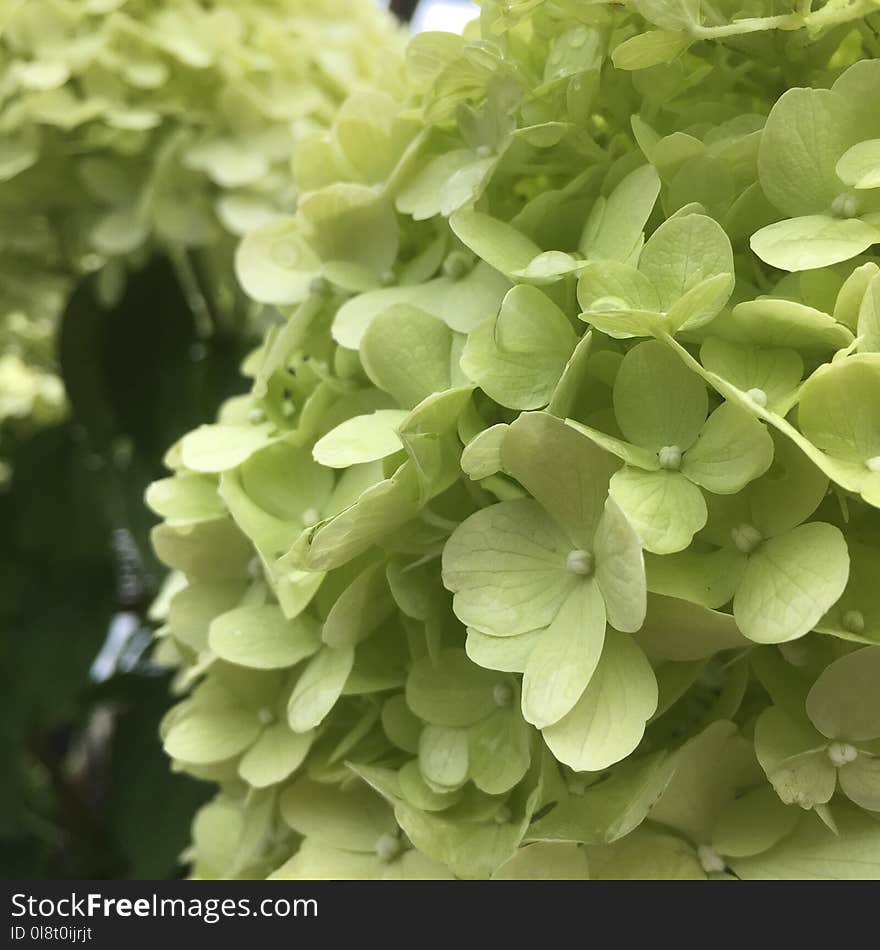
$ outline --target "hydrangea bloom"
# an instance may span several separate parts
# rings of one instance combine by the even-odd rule
[[[586,4],[488,1],[464,37],[425,33],[410,41],[401,75],[344,103],[331,128],[297,149],[298,208],[249,232],[236,253],[237,276],[247,293],[281,317],[244,367],[253,388],[169,451],[170,477],[151,488],[157,554],[178,573],[160,648],[192,692],[167,715],[163,739],[177,766],[218,784],[218,795],[194,823],[193,874],[272,877],[875,878],[880,870],[880,606],[876,586],[880,557],[880,291],[876,103],[880,98],[876,2],[799,4],[794,12],[765,15],[768,4],[657,0]]]
[[[376,5],[347,0],[234,0],[221,4],[190,0],[12,0],[0,9],[0,345],[7,353],[6,323],[18,324],[17,339],[48,335],[71,290],[84,275],[97,273],[100,293],[107,304],[120,299],[127,269],[140,267],[157,251],[173,257],[187,292],[203,291],[222,326],[241,324],[248,311],[231,280],[230,263],[237,236],[293,207],[297,193],[288,168],[298,139],[327,124],[348,92],[384,68],[377,51],[399,45],[391,20]],[[14,355],[4,357],[2,386],[6,399],[25,399],[22,374],[52,367],[51,351],[31,364],[28,351],[21,354],[28,367],[13,366]],[[50,380],[38,383],[57,401],[58,382]]]

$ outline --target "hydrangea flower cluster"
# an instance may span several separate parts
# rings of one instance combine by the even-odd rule
[[[391,20],[377,5],[348,0],[232,0],[219,5],[205,0],[10,0],[0,7],[0,345],[4,351],[2,390],[50,389],[55,403],[58,380],[30,378],[52,367],[51,352],[31,360],[31,347],[12,354],[5,338],[7,324],[17,341],[52,337],[53,327],[73,287],[85,274],[98,273],[100,294],[108,304],[121,296],[128,267],[140,267],[158,250],[176,261],[186,285],[204,287],[225,326],[241,320],[242,302],[229,275],[237,237],[295,205],[296,191],[288,168],[297,139],[327,125],[349,91],[384,68],[377,51],[399,45]]]
[[[236,272],[245,291],[279,319],[244,367],[253,387],[168,452],[171,475],[150,488],[156,552],[173,570],[159,655],[176,664],[183,697],[163,721],[164,746],[179,768],[218,784],[217,796],[194,821],[193,875],[356,878],[875,878],[880,872],[880,359],[880,7],[872,0],[785,5],[667,0],[595,3],[486,0],[464,37],[430,32],[411,39],[400,77],[349,98],[331,126],[296,150],[297,210],[254,228],[237,249]]]

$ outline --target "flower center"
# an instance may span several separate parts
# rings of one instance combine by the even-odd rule
[[[512,702],[513,696],[513,690],[509,683],[501,682],[495,685],[493,689],[493,699],[496,705],[500,707],[506,707]]]
[[[745,554],[749,554],[753,552],[763,540],[763,536],[757,528],[752,525],[743,523],[731,530],[731,537],[734,544],[738,550]]]
[[[707,873],[715,873],[724,871],[726,864],[724,860],[715,849],[708,845],[700,845],[697,849],[697,856],[703,869]]]
[[[592,576],[595,567],[594,558],[591,552],[580,549],[574,549],[568,553],[566,560],[566,569],[568,572],[584,576]]]
[[[803,643],[796,641],[778,644],[778,650],[785,660],[790,664],[797,667],[805,666],[809,659],[807,651]]]
[[[833,215],[840,218],[848,219],[857,216],[859,212],[859,200],[857,196],[851,193],[844,193],[836,197],[832,203],[831,210]]]
[[[328,293],[330,286],[328,281],[323,276],[317,276],[312,278],[309,284],[309,291],[311,295],[322,296]]]
[[[592,310],[602,312],[624,310],[628,308],[627,303],[621,298],[613,296],[605,296],[595,300],[591,307]]]
[[[302,522],[305,527],[311,527],[317,523],[320,519],[320,512],[314,507],[309,507],[302,513]]]
[[[251,423],[256,425],[265,421],[266,416],[264,410],[258,407],[255,407],[250,410],[248,414],[248,418]]]
[[[663,446],[658,453],[658,459],[660,467],[665,470],[676,471],[680,468],[682,457],[681,449],[677,445]]]
[[[457,281],[466,276],[471,269],[471,260],[465,252],[458,250],[454,250],[447,255],[443,263],[443,274],[450,279]]]
[[[262,725],[268,725],[275,721],[275,716],[271,708],[267,706],[265,706],[256,711],[257,718]]]
[[[855,634],[861,634],[865,628],[865,619],[863,613],[858,610],[849,610],[844,613],[842,620],[843,627],[848,631]]]
[[[768,398],[766,393],[763,389],[757,388],[751,388],[746,392],[746,396],[753,402],[763,408],[767,406]]]
[[[387,833],[379,837],[374,847],[375,853],[380,861],[387,863],[394,859],[399,853],[401,849],[401,843],[399,838],[395,835]]]
[[[875,456],[866,460],[865,463],[866,467],[872,472],[876,473],[880,473],[880,456]]]
[[[858,756],[858,751],[855,747],[848,743],[838,742],[832,742],[827,749],[827,753],[830,760],[835,767],[839,768],[855,760]]]

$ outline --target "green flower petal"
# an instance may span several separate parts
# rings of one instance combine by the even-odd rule
[[[658,697],[656,680],[649,664],[631,637],[608,630],[602,657],[589,685],[572,711],[557,723],[543,730],[544,739],[556,758],[576,771],[596,771],[606,768],[630,754],[641,741],[647,721],[656,709]]]
[[[629,441],[656,452],[667,446],[676,446],[682,452],[692,445],[705,421],[708,410],[708,397],[704,383],[692,373],[659,341],[649,341],[632,348],[624,358],[614,384],[614,410],[622,432]]]
[[[731,494],[739,491],[752,480],[764,474],[772,463],[774,450],[773,441],[766,428],[748,412],[731,403],[725,403],[710,415],[692,447],[685,453],[682,464],[682,473],[689,479],[709,491],[719,494]]]
[[[458,526],[443,550],[443,582],[454,594],[454,609],[461,623],[500,637],[512,636],[547,626],[579,578],[564,568],[572,544],[535,501],[520,500],[501,503],[479,511]]]
[[[707,511],[702,492],[681,472],[660,470],[648,472],[626,466],[611,478],[611,496],[621,508],[637,533],[645,549],[656,554],[667,554],[683,550],[690,544],[694,534],[702,528],[706,521]]]
[[[551,623],[538,638],[527,660],[523,679],[522,708],[525,719],[540,729],[557,722],[571,710],[585,690],[599,663],[605,636],[605,605],[597,583],[587,579],[572,590]]]
[[[850,653],[836,660],[821,673],[807,696],[806,705],[807,714],[814,725],[825,736],[856,741],[880,738],[880,696],[873,688],[880,670],[880,647],[869,646]]]
[[[765,541],[750,558],[733,602],[734,617],[740,629],[747,638],[759,643],[781,643],[798,638],[811,630],[842,593],[846,585],[849,571],[849,558],[845,539],[837,528],[823,523],[811,523]]]

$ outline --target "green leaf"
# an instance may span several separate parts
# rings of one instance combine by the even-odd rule
[[[456,788],[464,783],[467,778],[469,761],[468,748],[468,733],[465,729],[428,725],[422,730],[419,740],[419,766],[424,779],[441,787]]]
[[[557,722],[571,710],[584,692],[599,663],[605,636],[605,605],[597,584],[586,579],[571,591],[551,623],[538,638],[528,658],[524,672],[522,694],[522,711],[526,720],[540,729]]]
[[[578,340],[565,315],[543,292],[524,284],[510,290],[505,297],[497,318],[486,321],[471,331],[460,362],[464,372],[496,401],[510,408],[521,409],[538,408],[548,403]]]
[[[502,447],[502,462],[505,470],[520,482],[554,519],[559,527],[571,541],[571,547],[592,551],[594,535],[600,519],[607,494],[613,460],[590,441],[556,418],[546,413],[522,413],[508,428]],[[546,463],[548,459],[554,459],[552,467]]]
[[[276,723],[267,727],[259,738],[247,751],[239,763],[238,770],[239,776],[253,788],[263,788],[282,782],[295,772],[303,762],[315,738],[314,733],[293,733],[286,723]]]
[[[774,104],[763,130],[759,147],[758,168],[761,187],[773,205],[790,218],[826,212],[844,188],[835,171],[838,160],[859,137],[850,103],[838,93],[823,89],[794,88],[787,91]],[[758,255],[767,260],[761,252],[752,245]]]
[[[466,625],[499,637],[512,636],[548,626],[570,590],[580,581],[577,576],[566,571],[565,566],[571,543],[537,503],[529,499],[497,503],[468,517],[455,531],[444,547],[442,563],[443,582],[454,594],[454,610],[460,621]]]
[[[846,184],[857,189],[870,189],[880,187],[880,139],[870,139],[853,145],[841,157],[836,166],[836,172],[839,178]]]
[[[409,673],[406,685],[406,699],[409,707],[418,718],[431,725],[454,727],[470,725],[488,716],[497,709],[493,690],[503,679],[471,662],[463,650],[450,648],[442,651],[436,660],[426,655],[415,663]]]
[[[346,468],[350,466],[380,459],[399,451],[403,446],[397,431],[408,414],[405,410],[393,410],[387,409],[351,418],[340,424],[318,440],[313,449],[313,456],[317,462],[331,468]]]
[[[209,632],[209,646],[220,658],[242,666],[261,669],[278,669],[292,666],[316,652],[320,645],[320,632],[318,624],[311,617],[301,616],[289,621],[276,605],[244,606],[221,614],[211,622]]]
[[[734,617],[740,629],[747,638],[759,643],[781,643],[801,637],[812,629],[843,592],[849,574],[849,559],[846,542],[840,530],[825,523],[810,523],[765,541],[750,557],[733,602]]]
[[[303,733],[315,728],[326,718],[340,696],[354,664],[354,649],[350,647],[334,648],[325,645],[315,654],[298,679],[288,702],[287,714],[290,727],[296,732]]]
[[[449,219],[450,226],[459,240],[480,258],[496,270],[509,277],[515,272],[525,269],[533,259],[541,253],[541,248],[511,225],[483,213],[467,209],[462,209],[455,212]]]
[[[823,670],[807,696],[806,711],[811,721],[822,734],[830,738],[839,738],[855,741],[870,740],[880,737],[880,695],[875,688],[880,667],[880,646],[869,646],[841,656]]]
[[[804,271],[829,266],[852,259],[880,241],[880,230],[858,218],[835,218],[823,213],[793,218],[763,227],[750,237],[750,245],[755,254],[768,265],[789,271]]]
[[[733,254],[729,238],[720,225],[713,219],[701,214],[689,214],[670,218],[655,231],[647,242],[639,259],[639,270],[653,284],[659,296],[662,309],[668,311],[678,301],[708,278],[734,274]],[[695,307],[694,317],[699,316],[704,307]],[[714,291],[708,296],[714,299]]]
[[[659,470],[647,471],[625,466],[611,478],[611,496],[623,511],[637,533],[645,549],[656,554],[667,554],[683,550],[689,546],[694,534],[706,523],[707,511],[702,492],[680,472]]]
[[[631,637],[609,629],[600,662],[587,688],[574,708],[560,721],[543,730],[544,740],[557,759],[576,771],[599,771],[623,759],[637,747],[643,736],[646,723],[657,707],[658,694],[656,680],[649,663]]]
[[[625,437],[636,444],[658,453],[662,447],[675,446],[683,452],[693,444],[706,418],[708,410],[708,397],[705,384],[685,367],[665,345],[658,341],[647,341],[634,346],[624,358],[617,375],[613,394],[615,415]]]
[[[682,464],[682,473],[689,479],[707,490],[717,494],[734,494],[768,470],[773,460],[774,448],[772,438],[760,421],[737,405],[725,402],[710,415],[692,447],[685,453]]]

